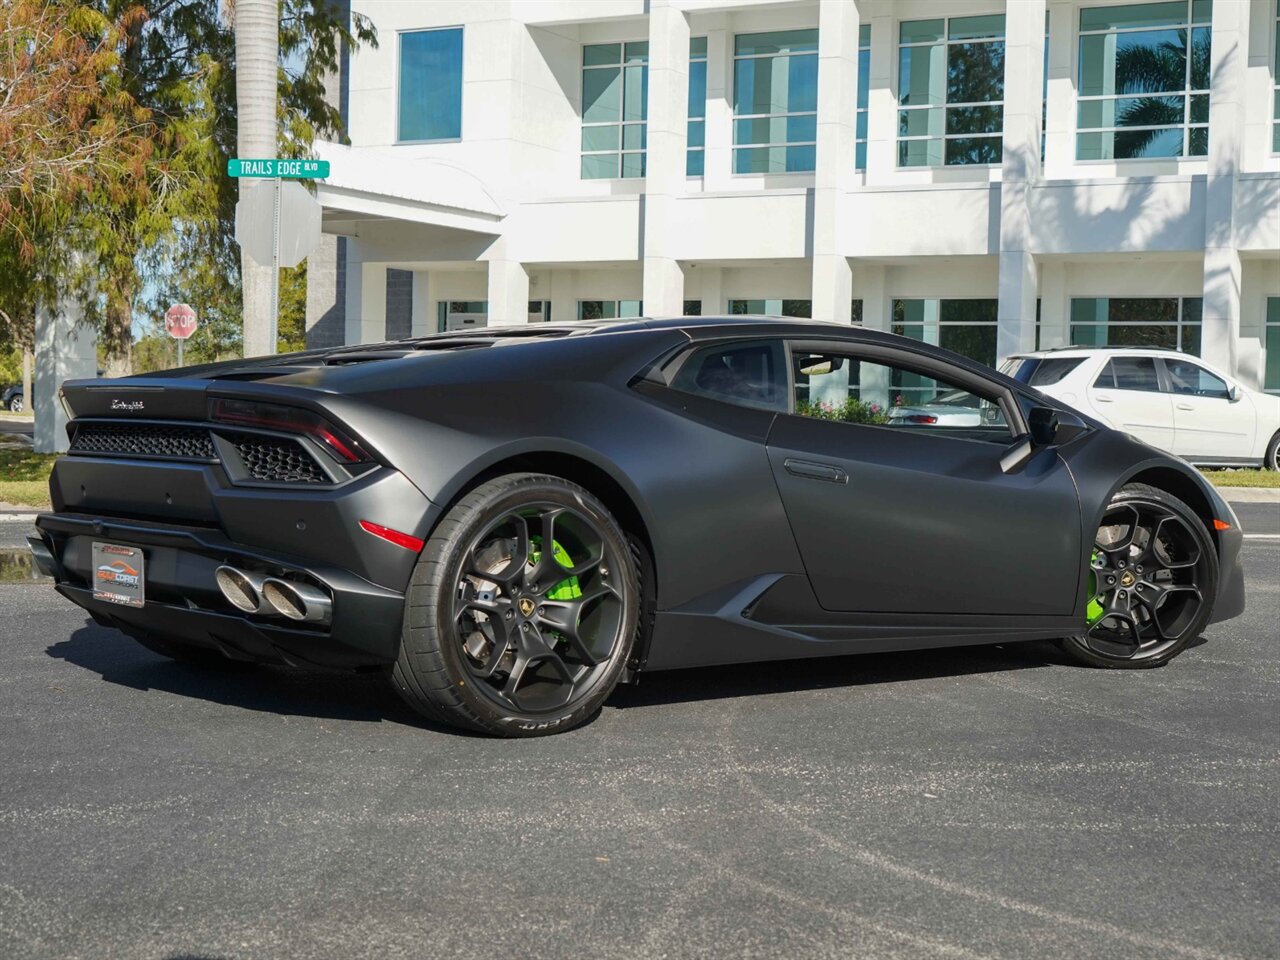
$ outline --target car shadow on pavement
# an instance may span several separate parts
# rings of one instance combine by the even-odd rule
[[[682,702],[756,696],[764,694],[901,682],[1069,665],[1069,661],[1054,644],[1034,641],[996,646],[976,646],[929,649],[690,669],[642,675],[638,684],[618,687],[607,705],[623,709]]]
[[[155,690],[251,710],[322,719],[401,723],[456,734],[463,732],[434,724],[417,716],[401,701],[385,678],[377,673],[360,673],[249,665],[228,661],[225,667],[186,665],[152,653],[119,631],[88,622],[68,638],[47,648],[47,654],[101,675],[106,682],[143,691]]]
[[[119,631],[87,623],[65,640],[49,646],[46,654],[99,674],[104,681],[142,691],[157,690],[250,710],[324,719],[399,723],[459,736],[479,735],[425,721],[401,702],[382,675],[268,666],[253,667],[228,662],[225,669],[180,664],[150,652]],[[619,686],[605,703],[608,708],[626,709],[692,701],[747,697],[761,694],[902,682],[1070,665],[1057,646],[1041,641],[993,646],[958,647],[689,669],[643,675],[639,684]]]

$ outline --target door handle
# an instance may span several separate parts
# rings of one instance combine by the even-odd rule
[[[849,481],[846,471],[833,465],[790,458],[783,460],[786,472],[798,477],[836,483],[845,484]]]
[[[1095,400],[1099,402],[1103,402],[1107,403],[1114,402],[1114,398],[1109,395],[1099,394],[1095,396]]]
[[[1185,403],[1176,404],[1176,409],[1184,411],[1192,411],[1195,409],[1193,405]]]

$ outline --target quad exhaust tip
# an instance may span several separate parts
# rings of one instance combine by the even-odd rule
[[[262,577],[253,575],[226,565],[217,568],[215,575],[216,582],[224,597],[236,608],[247,613],[263,612],[265,608],[262,598]]]
[[[291,620],[306,622],[328,623],[331,618],[332,602],[324,592],[307,584],[271,578],[263,583],[262,596],[275,612]]]
[[[228,602],[243,612],[282,616],[293,621],[326,624],[332,620],[332,601],[326,593],[311,585],[248,572],[226,565],[216,568],[215,577],[219,589]]]

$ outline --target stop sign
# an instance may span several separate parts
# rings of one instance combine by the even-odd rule
[[[184,340],[190,337],[196,330],[198,326],[197,314],[193,308],[186,304],[176,304],[169,308],[165,316],[165,328],[168,335],[176,339]]]

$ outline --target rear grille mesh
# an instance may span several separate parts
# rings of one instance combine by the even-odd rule
[[[93,453],[155,457],[186,460],[215,461],[217,456],[209,430],[196,427],[122,423],[87,423],[78,428],[70,448],[72,453]]]
[[[86,422],[78,426],[70,447],[71,454],[158,458],[180,461],[213,463],[221,459],[211,429],[193,425],[115,422]],[[291,438],[216,429],[218,435],[233,447],[244,465],[242,474],[234,468],[234,457],[227,456],[229,472],[240,478],[267,483],[292,484],[328,484],[334,482],[303,444]]]
[[[269,436],[249,434],[228,434],[227,438],[235,447],[240,456],[249,475],[255,480],[267,482],[290,483],[331,483],[330,479],[301,444],[294,440]]]

